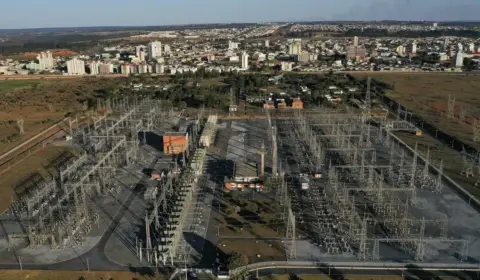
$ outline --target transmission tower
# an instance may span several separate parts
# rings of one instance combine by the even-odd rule
[[[371,91],[370,93],[371,87],[371,77],[368,77],[367,80],[367,88],[365,100],[365,112],[369,115],[370,115],[371,109]]]
[[[448,98],[447,116],[448,119],[454,119],[454,113],[455,101],[455,97],[451,97],[450,94]]]
[[[472,126],[473,130],[473,141],[476,142],[480,142],[480,120],[476,119],[475,118]]]
[[[466,176],[466,177],[470,177],[473,176],[473,162],[470,156],[466,151],[464,147],[462,147],[462,150],[461,155],[462,153],[463,166],[462,170],[460,174]]]
[[[287,204],[288,210],[287,227],[287,231],[286,236],[291,239],[291,242],[289,250],[289,258],[296,258],[296,230],[295,226],[296,220],[292,210],[290,201],[289,200]]]
[[[19,118],[17,121],[17,123],[19,130],[19,134],[22,135],[24,134],[24,120],[23,118]]]
[[[462,107],[460,108],[459,117],[460,123],[465,123],[466,111],[466,109]]]
[[[480,186],[480,151],[478,154],[478,159],[477,163],[478,175],[476,183],[475,181],[475,186]]]
[[[402,109],[401,111],[401,106],[398,102],[397,104],[397,111],[396,120],[399,121],[401,120],[401,115]]]
[[[230,88],[229,110],[229,114],[230,116],[235,115],[236,110],[237,112],[238,105],[234,102],[233,89],[234,88]]]
[[[439,170],[438,175],[435,186],[435,192],[441,193],[440,192],[442,191],[443,187],[442,179],[443,175],[443,158],[440,162]]]

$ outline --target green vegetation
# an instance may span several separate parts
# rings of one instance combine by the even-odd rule
[[[306,108],[321,105],[326,102],[325,95],[330,93],[329,86],[336,86],[346,93],[341,97],[345,101],[356,95],[347,91],[350,86],[358,89],[357,93],[366,91],[366,81],[358,80],[349,75],[340,75],[329,73],[325,75],[317,74],[298,74],[294,73],[284,74],[282,79],[277,83],[268,80],[273,75],[256,74],[204,72],[202,68],[195,73],[189,73],[177,74],[171,77],[153,76],[145,74],[136,76],[132,75],[126,79],[126,84],[120,83],[102,91],[103,98],[110,98],[119,94],[147,96],[164,100],[173,106],[182,109],[187,107],[197,108],[203,105],[208,108],[226,109],[231,102],[236,103],[238,99],[243,100],[248,97],[255,97],[258,103],[257,107],[261,108],[264,100],[269,97],[273,99],[284,98],[289,105],[293,101],[292,97],[297,96],[301,98]],[[373,81],[371,91],[381,93],[390,86],[379,81]],[[129,86],[133,84],[143,84],[144,87],[134,90]],[[302,92],[300,86],[308,86],[309,92]],[[288,95],[279,95],[283,91]],[[360,95],[355,97],[362,98]]]
[[[45,83],[45,81],[39,80],[3,80],[1,81],[0,82],[0,94],[2,93],[6,93],[16,89],[23,88],[31,87],[35,87],[40,84]]]
[[[226,260],[226,265],[229,270],[233,270],[233,269],[247,265],[248,261],[245,255],[242,254],[237,252],[234,252],[227,255]]]
[[[102,93],[104,98],[110,98],[120,94],[147,96],[171,102],[172,105],[178,108],[192,107],[197,108],[203,105],[208,108],[212,108],[225,109],[230,103],[231,96],[234,103],[239,92],[240,93],[256,94],[260,92],[259,88],[268,85],[268,77],[263,75],[245,75],[230,73],[221,74],[214,72],[206,72],[202,69],[194,73],[189,73],[177,74],[167,79],[161,76],[140,75],[136,76],[132,75],[127,78],[126,85],[119,84],[110,88],[106,88]],[[157,87],[144,87],[138,90],[134,90],[128,86],[132,84],[155,85]]]

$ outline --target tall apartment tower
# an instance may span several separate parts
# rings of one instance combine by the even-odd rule
[[[120,70],[121,74],[127,75],[130,74],[130,68],[128,64],[123,64],[120,66]]]
[[[465,56],[465,55],[462,50],[458,49],[455,54],[454,61],[455,66],[456,68],[460,68],[463,67],[464,64],[463,63]]]
[[[471,52],[475,52],[475,45],[472,41],[469,45],[469,51]]]
[[[266,40],[265,41],[265,47],[268,47],[266,48],[270,47],[270,43],[268,39]]]
[[[150,42],[148,46],[149,58],[151,60],[155,59],[162,56],[162,46],[161,42],[157,41],[153,41],[155,42]]]
[[[85,62],[76,58],[72,58],[74,59],[67,61],[67,70],[68,74],[73,75],[84,75],[85,73]]]
[[[99,62],[95,62],[97,61],[93,62],[89,64],[90,74],[92,75],[96,75],[100,74],[100,66],[103,65]]]
[[[165,54],[169,54],[171,52],[171,48],[170,45],[165,44],[163,48],[164,48],[164,52]]]
[[[360,37],[356,36],[354,38],[354,47],[358,47],[359,42],[359,38]]]
[[[463,52],[464,48],[463,50],[463,45],[460,41],[457,45],[457,50],[458,50]]]
[[[248,70],[249,66],[248,65],[248,55],[244,50],[241,55],[241,62],[242,70]]]
[[[233,50],[238,49],[239,44],[238,42],[234,42],[230,40],[229,40],[228,44],[228,48],[229,50]]]
[[[138,45],[140,46],[136,46],[136,53],[135,53],[138,58],[140,58],[142,51],[144,54],[147,47],[144,45]]]
[[[49,51],[45,52],[41,52],[37,57],[37,58],[39,62],[39,67],[41,70],[50,69],[54,68],[54,64],[53,57],[52,53]]]
[[[292,42],[289,46],[289,55],[300,55],[302,51],[302,47],[300,42],[294,41],[296,42]]]

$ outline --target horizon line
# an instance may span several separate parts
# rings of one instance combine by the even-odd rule
[[[445,21],[425,20],[394,20],[385,19],[381,20],[308,20],[286,21],[272,21],[250,22],[227,22],[205,23],[196,23],[174,24],[145,25],[102,25],[80,26],[63,26],[41,27],[8,28],[0,28],[0,31],[7,31],[30,30],[53,29],[70,29],[93,28],[130,28],[163,27],[176,27],[196,25],[236,25],[234,24],[248,25],[280,24],[309,23],[326,23],[349,22],[356,22],[360,23],[371,22],[405,22],[444,23],[480,23],[480,20],[449,20]]]

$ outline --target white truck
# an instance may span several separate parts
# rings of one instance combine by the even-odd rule
[[[298,181],[302,190],[308,190],[309,188],[310,181],[308,176],[304,174],[300,174],[298,178]]]

